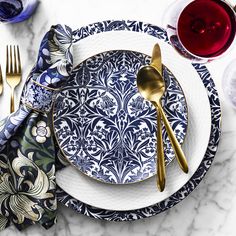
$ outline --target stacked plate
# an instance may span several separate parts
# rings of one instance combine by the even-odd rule
[[[93,24],[79,29],[74,32],[74,73],[67,85],[59,95],[55,104],[53,114],[54,129],[58,145],[66,160],[71,164],[57,172],[58,200],[67,206],[72,208],[80,213],[96,218],[116,221],[135,220],[155,215],[173,206],[185,198],[200,182],[209,168],[216,152],[220,136],[220,123],[221,115],[218,95],[213,81],[205,65],[193,64],[179,56],[169,44],[165,31],[157,26],[135,21],[106,21]],[[165,192],[160,193],[156,188],[156,145],[156,115],[154,107],[138,93],[135,78],[140,67],[150,62],[150,54],[155,43],[159,43],[162,51],[162,57],[164,68],[164,76],[167,88],[162,101],[163,106],[174,131],[187,157],[190,172],[186,175],[179,169],[164,128],[163,133],[167,171],[167,180]]]

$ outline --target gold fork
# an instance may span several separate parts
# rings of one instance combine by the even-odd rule
[[[11,102],[10,109],[11,113],[14,112],[15,108],[14,107],[14,93],[15,89],[19,84],[21,81],[22,72],[21,71],[21,63],[20,59],[19,46],[14,46],[12,51],[12,46],[9,47],[7,44],[6,53],[6,76],[6,80],[8,84],[11,88]],[[14,53],[14,57],[13,59],[13,55]],[[12,52],[13,50],[13,54]]]
[[[0,67],[0,96],[2,94],[3,90],[3,80],[2,75],[1,64]]]

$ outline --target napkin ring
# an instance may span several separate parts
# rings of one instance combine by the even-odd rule
[[[31,109],[35,110],[39,112],[47,113],[51,111],[54,102],[59,91],[59,89],[56,89],[50,88],[40,84],[33,80],[30,80],[26,86],[26,88],[23,96],[21,102],[26,106]]]

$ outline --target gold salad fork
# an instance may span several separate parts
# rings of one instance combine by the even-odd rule
[[[2,75],[1,64],[0,67],[0,96],[2,94],[3,90],[3,80]]]
[[[19,46],[14,46],[12,51],[12,46],[8,46],[7,44],[6,53],[6,80],[8,84],[11,88],[11,102],[10,109],[11,113],[14,112],[15,108],[14,107],[14,93],[15,89],[19,84],[21,81],[22,72],[21,71],[21,64],[20,57]]]

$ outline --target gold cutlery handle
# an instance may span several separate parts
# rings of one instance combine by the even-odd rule
[[[11,100],[10,107],[10,111],[12,114],[15,110],[14,101],[14,88],[12,88],[11,91]]]
[[[161,116],[158,108],[157,111],[157,174],[158,176],[157,181],[157,185],[160,192],[164,191],[165,185],[166,174],[165,165],[164,151],[163,144],[162,133]]]
[[[177,161],[181,169],[186,173],[188,173],[188,166],[186,158],[178,141],[175,135],[173,130],[172,129],[166,116],[161,105],[159,104],[158,103],[158,107],[164,122],[167,132],[169,138],[172,145],[173,149],[174,150]]]

